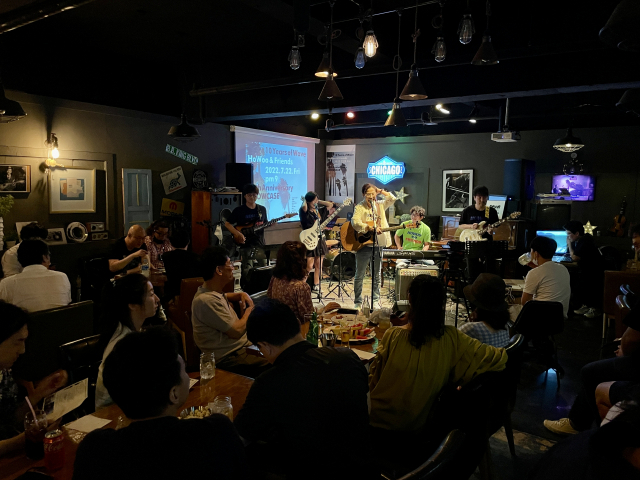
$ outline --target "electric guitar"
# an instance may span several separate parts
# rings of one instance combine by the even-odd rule
[[[487,239],[482,237],[488,230],[497,227],[508,220],[518,218],[521,214],[521,212],[515,212],[496,223],[486,226],[485,227],[486,222],[484,221],[478,224],[478,229],[458,229],[454,238],[459,237],[459,241],[463,242],[470,241],[486,241]]]
[[[357,252],[359,250],[364,246],[373,244],[373,231],[361,232],[356,232],[350,222],[345,222],[341,228],[341,238],[344,250]],[[416,228],[419,225],[416,223],[411,223],[409,224],[380,229],[383,233],[404,229]],[[366,222],[370,227],[374,227],[373,222]]]
[[[344,207],[352,204],[352,198],[347,198],[341,206],[337,208],[335,212],[329,216],[327,218],[323,223],[318,226],[318,220],[315,221],[312,227],[302,231],[299,236],[300,241],[305,245],[308,250],[314,250],[317,246],[323,233],[324,228],[333,220]]]
[[[290,213],[272,220],[255,227],[255,223],[249,225],[241,226],[235,226],[235,229],[239,231],[246,238],[251,235],[255,234],[260,231],[264,229],[268,228],[274,225],[280,221],[286,218],[290,218],[299,214],[297,213]],[[242,246],[243,244],[236,241],[234,236],[234,243],[237,245]]]

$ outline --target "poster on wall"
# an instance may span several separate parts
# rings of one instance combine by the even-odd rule
[[[168,171],[161,173],[161,178],[165,192],[165,194],[169,194],[181,189],[187,187],[186,181],[181,165]]]
[[[94,213],[96,209],[95,169],[68,168],[60,169],[56,168],[50,170],[49,179],[49,205],[50,213],[54,214],[63,213]]]
[[[465,208],[470,205],[473,188],[473,169],[468,169],[464,170],[443,170],[442,185],[443,196],[442,199],[442,212],[460,212]]]
[[[31,191],[31,174],[29,165],[0,165],[0,192],[5,193],[25,193]]]
[[[355,145],[329,145],[326,150],[325,194],[324,199],[328,201],[339,203],[343,203],[347,197],[354,198],[355,194],[354,190],[355,182]]]

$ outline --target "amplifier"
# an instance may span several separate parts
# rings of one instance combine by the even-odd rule
[[[407,268],[396,270],[396,280],[395,287],[396,299],[397,301],[408,300],[408,295],[407,293],[409,285],[414,278],[419,275],[429,275],[438,277],[439,273],[439,268],[436,266],[425,265],[417,268]]]
[[[91,239],[92,241],[101,240],[108,240],[108,232],[100,232],[98,233],[91,233]]]
[[[104,232],[105,230],[105,223],[103,222],[90,222],[86,224],[87,230],[90,232]]]

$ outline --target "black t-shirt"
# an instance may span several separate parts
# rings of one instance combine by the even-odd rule
[[[136,422],[121,430],[106,429],[93,431],[79,444],[74,466],[73,480],[97,480],[192,479],[245,479],[249,477],[243,445],[232,424],[226,416],[215,414],[208,418],[182,420],[175,417],[164,417]]]
[[[164,286],[165,298],[171,298],[180,294],[180,287],[182,279],[200,277],[201,275],[199,268],[198,257],[194,252],[178,249],[163,254],[163,261],[166,271],[167,280]]]
[[[302,229],[305,230],[312,227],[315,221],[318,220],[320,224],[322,221],[318,215],[318,212],[312,213],[308,207],[306,213],[301,206],[299,212],[299,216]]]
[[[589,234],[581,235],[577,242],[573,242],[573,248],[574,254],[580,258],[577,265],[583,270],[596,271],[603,270],[603,265],[602,256],[596,245],[593,237]]]
[[[134,253],[141,249],[146,250],[146,246],[144,245],[140,248],[136,248],[129,250],[126,244],[125,239],[127,237],[122,237],[116,241],[113,245],[108,257],[110,259],[121,260]],[[120,271],[113,273],[115,274],[124,273],[128,270],[134,269],[140,265],[141,261],[141,257],[136,257]]]
[[[499,221],[499,218],[496,210],[492,207],[489,208],[489,217],[486,217],[486,210],[477,210],[474,205],[470,205],[463,210],[461,218],[459,223],[462,225],[467,224],[479,223],[483,221],[487,222],[487,225],[495,223]]]
[[[264,206],[257,204],[255,209],[251,209],[244,205],[239,206],[234,209],[227,221],[235,226],[245,226],[252,225],[256,227],[260,226],[268,221],[266,208]],[[255,246],[260,246],[264,245],[264,229],[252,234],[245,233],[245,230],[239,230],[246,238],[244,246],[248,247]]]

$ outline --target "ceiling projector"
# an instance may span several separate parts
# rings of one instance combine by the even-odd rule
[[[521,138],[519,133],[514,131],[501,131],[503,132],[491,133],[491,140],[495,142],[516,142]]]

